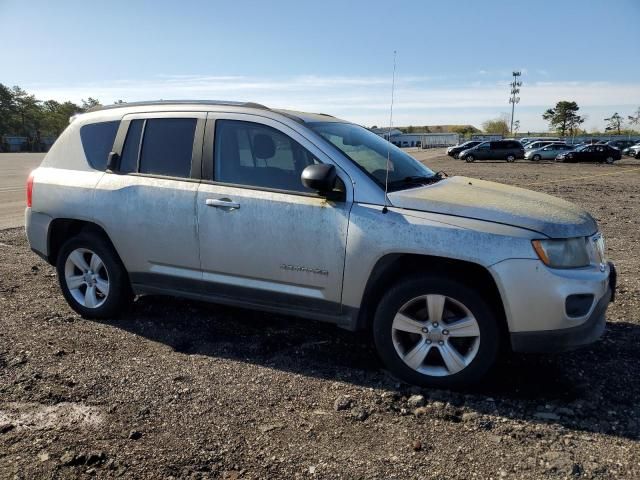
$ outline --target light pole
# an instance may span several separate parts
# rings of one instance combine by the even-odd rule
[[[522,82],[518,79],[521,75],[521,71],[513,71],[513,81],[510,83],[511,91],[510,90],[511,95],[508,102],[512,104],[511,124],[510,129],[510,134],[513,135],[514,113],[516,103],[519,103],[520,99],[518,95]]]

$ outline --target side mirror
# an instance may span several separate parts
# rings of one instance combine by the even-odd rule
[[[114,171],[117,169],[120,156],[115,152],[111,151],[108,155],[107,164],[106,169],[109,171]]]
[[[312,190],[316,191],[320,194],[325,196],[334,190],[337,178],[338,179],[335,166],[326,164],[314,164],[306,167],[301,174],[301,180],[304,186]]]

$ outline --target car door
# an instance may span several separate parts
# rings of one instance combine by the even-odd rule
[[[260,305],[283,307],[335,315],[340,309],[348,221],[352,202],[351,180],[338,167],[338,173],[345,190],[344,199],[329,200],[305,188],[301,183],[300,175],[305,166],[314,163],[333,163],[330,158],[295,130],[275,120],[251,115],[209,113],[204,150],[203,181],[199,188],[196,204],[204,287],[210,295],[235,299]]]
[[[99,220],[115,246],[129,272],[132,283],[170,287],[180,278],[201,278],[195,206],[200,173],[201,146],[206,118],[206,112],[161,112],[163,113],[126,115],[121,122],[114,147],[119,160],[102,177],[95,191]]]
[[[494,142],[490,142],[489,159],[503,159],[505,156],[505,151],[503,142],[496,141]]]

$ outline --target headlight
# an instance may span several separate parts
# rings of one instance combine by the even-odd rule
[[[586,240],[583,236],[578,238],[562,239],[534,240],[532,242],[533,247],[540,260],[548,266],[554,268],[575,268],[588,266],[591,262]]]

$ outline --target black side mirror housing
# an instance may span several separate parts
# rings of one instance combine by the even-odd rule
[[[111,151],[108,155],[106,170],[113,172],[118,168],[119,156],[116,152]]]
[[[321,195],[326,196],[332,192],[336,185],[336,180],[338,179],[335,166],[327,164],[314,164],[306,167],[301,174],[301,179],[304,186],[319,193]]]

